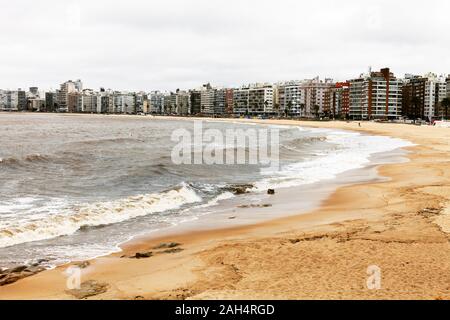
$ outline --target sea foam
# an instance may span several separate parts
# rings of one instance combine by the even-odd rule
[[[75,209],[50,215],[36,215],[33,219],[8,221],[0,221],[0,247],[6,247],[22,243],[42,240],[54,238],[59,236],[70,235],[76,232],[82,228],[106,225],[120,222],[154,213],[158,213],[179,208],[186,204],[200,202],[203,200],[188,185],[182,184],[181,186],[174,189],[158,193],[134,196],[109,202],[101,202],[87,205],[83,205]]]

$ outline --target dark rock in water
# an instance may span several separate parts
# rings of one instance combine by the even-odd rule
[[[270,195],[274,195],[275,194],[275,190],[273,189],[268,189],[267,193]]]
[[[44,271],[45,269],[44,267],[40,266],[32,265],[34,266],[31,266],[25,269],[22,273],[29,273],[34,274]]]
[[[40,264],[35,264],[28,266],[25,265],[16,267],[10,269],[2,270],[0,273],[0,286],[2,286],[13,283],[24,278],[34,275],[41,272],[45,270],[45,268],[38,265]]]
[[[48,262],[51,260],[47,259],[40,259],[36,262],[39,264],[46,263],[44,262]]]
[[[161,249],[173,248],[177,247],[181,245],[180,243],[172,242],[168,243],[162,243],[152,248],[156,250]]]
[[[15,274],[14,273],[5,275],[4,276],[0,281],[0,286],[2,286],[6,285],[11,284],[23,278],[25,278],[19,274]]]
[[[19,273],[25,270],[25,268],[26,270],[28,266],[24,265],[16,267],[15,267],[9,270],[6,270],[10,273]]]
[[[101,283],[94,280],[88,280],[90,281],[86,281],[81,284],[79,289],[77,289],[67,290],[66,292],[72,295],[78,299],[83,299],[100,294],[107,292],[109,285],[106,283]]]
[[[224,187],[224,190],[232,193],[235,195],[237,195],[249,193],[249,189],[252,189],[254,186],[251,184],[235,184]]]

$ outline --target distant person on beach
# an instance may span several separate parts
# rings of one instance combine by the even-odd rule
[[[361,123],[359,121],[358,126],[361,127]]]

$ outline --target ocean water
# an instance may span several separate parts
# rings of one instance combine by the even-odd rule
[[[176,143],[171,140],[172,131],[182,128],[193,131],[194,122],[189,120],[167,120],[145,117],[85,116],[42,114],[0,114],[0,267],[7,267],[46,259],[46,264],[50,266],[73,260],[86,259],[116,251],[119,244],[134,237],[194,220],[206,213],[214,216],[215,206],[222,201],[239,196],[230,192],[230,186],[237,184],[252,184],[251,192],[263,192],[270,188],[285,188],[313,183],[333,178],[338,174],[368,165],[370,156],[376,153],[385,152],[409,145],[406,141],[386,137],[362,135],[357,133],[322,129],[310,129],[293,126],[273,126],[211,121],[203,121],[203,129],[216,129],[222,132],[229,129],[272,128],[280,131],[280,170],[261,173],[262,165],[177,165],[172,162],[171,152]],[[248,146],[237,146],[249,153]],[[224,149],[232,147],[224,144],[219,146]]]

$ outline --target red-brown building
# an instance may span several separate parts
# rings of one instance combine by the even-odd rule
[[[225,89],[225,113],[232,114],[233,112],[233,89]]]
[[[330,116],[334,118],[348,115],[349,111],[349,107],[350,103],[349,94],[350,82],[337,82],[335,86],[329,89],[325,92],[324,99],[324,112]]]

